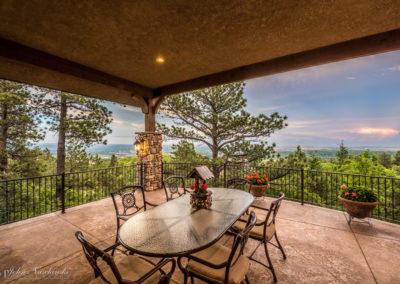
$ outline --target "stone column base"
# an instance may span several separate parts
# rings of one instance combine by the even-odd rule
[[[143,185],[145,190],[154,190],[162,188],[162,134],[154,132],[140,132],[135,134],[139,135],[137,139],[147,141],[149,146],[148,153],[143,155],[138,154],[138,160],[137,158],[138,166],[138,171],[142,170],[141,169],[140,164],[143,163]]]

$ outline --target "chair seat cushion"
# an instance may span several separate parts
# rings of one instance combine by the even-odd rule
[[[257,218],[256,223],[257,224],[261,224],[265,221],[266,217],[266,215],[265,214],[255,213]],[[248,222],[247,221],[249,217],[249,215],[247,214],[245,214],[240,217],[240,220],[243,220],[244,222]]]
[[[124,280],[136,281],[141,277],[155,267],[150,263],[137,256],[124,256],[122,260],[116,262],[116,265],[121,275]],[[161,273],[158,271],[143,282],[147,284],[154,283],[158,283],[161,278]],[[113,284],[118,282],[113,273],[111,269],[109,269],[103,273],[104,277]],[[102,277],[98,277],[89,283],[106,283],[100,278]]]
[[[260,225],[258,226],[256,225],[260,223],[257,223],[256,224],[251,231],[250,230],[249,236],[256,239],[263,240],[264,238],[264,225]],[[234,230],[240,232],[245,228],[247,220],[249,216],[250,215],[243,215],[240,219],[239,221],[235,222],[233,226],[232,226]],[[275,224],[271,223],[266,229],[266,239],[267,241],[271,240],[275,232]],[[265,220],[265,219],[266,218],[262,219]],[[257,221],[258,222],[258,218]]]
[[[210,247],[192,255],[196,257],[211,263],[215,265],[218,265],[228,261],[229,256],[232,250],[218,243]],[[187,265],[187,269],[193,273],[202,277],[212,282],[219,283],[224,283],[225,275],[226,268],[216,269],[211,268],[203,264],[201,264],[193,260],[190,260]],[[230,268],[228,284],[237,284],[241,283],[244,279],[248,271],[250,263],[249,259],[245,256],[241,255],[235,264]],[[234,262],[236,259],[236,255],[233,260]]]

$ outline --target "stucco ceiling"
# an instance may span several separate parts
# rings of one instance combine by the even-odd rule
[[[150,0],[142,1],[80,1],[34,0],[26,1],[4,0],[0,2],[0,38],[37,50],[136,84],[142,88],[143,94],[153,90],[240,67],[245,66],[373,35],[382,33],[400,28],[400,1],[340,0],[325,1],[317,0],[268,1],[252,0],[241,1],[237,0],[169,1]],[[41,85],[130,104],[129,97],[132,92],[126,88],[111,87],[73,74],[18,60],[0,54],[0,77]],[[160,55],[165,58],[165,64],[156,64],[155,58]]]

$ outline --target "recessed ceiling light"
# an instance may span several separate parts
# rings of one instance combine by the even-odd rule
[[[156,57],[156,62],[159,64],[163,64],[165,61],[164,57],[160,56]]]

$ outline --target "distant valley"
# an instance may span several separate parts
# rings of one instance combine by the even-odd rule
[[[93,155],[97,154],[103,158],[107,158],[114,154],[119,157],[134,156],[136,155],[133,148],[133,145],[129,144],[109,144],[107,145],[96,145],[88,148],[87,151]],[[301,149],[308,154],[314,153],[315,155],[324,159],[329,159],[334,157],[338,147],[309,146],[305,146]],[[385,147],[364,146],[360,147],[349,147],[349,152],[352,154],[358,154],[368,149],[372,152],[378,154],[385,152],[391,154],[393,154],[400,150],[400,147]],[[297,146],[277,146],[276,151],[283,157],[295,151]],[[56,155],[57,147],[57,143],[41,143],[36,145],[34,145],[43,149],[48,148],[52,155]],[[202,146],[196,146],[196,151],[210,157],[210,151],[207,146],[200,145]],[[167,154],[172,152],[172,144],[163,144],[163,152]]]

